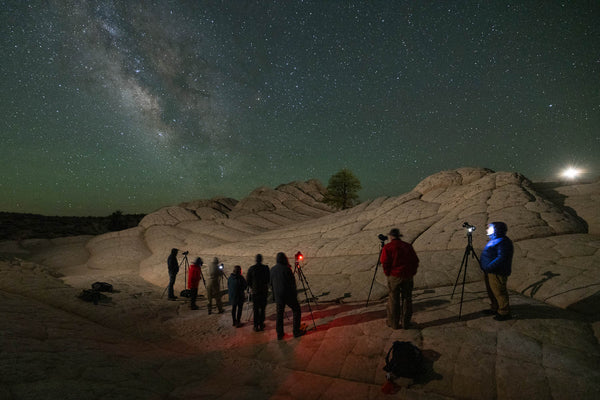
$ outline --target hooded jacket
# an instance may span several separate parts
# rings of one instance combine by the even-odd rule
[[[168,267],[168,271],[170,275],[176,275],[179,271],[179,264],[177,260],[177,252],[176,250],[172,250],[171,254],[169,256],[167,261]]]
[[[230,304],[242,304],[245,298],[244,293],[247,287],[247,283],[243,275],[233,272],[228,279],[228,290],[229,300]]]
[[[385,275],[390,276],[399,277],[403,279],[407,279],[411,278],[416,274],[419,263],[419,260],[411,244],[403,241],[398,238],[395,238],[383,247],[380,260]]]
[[[506,224],[502,222],[494,222],[490,224],[494,227],[494,233],[489,236],[489,240],[482,252],[480,260],[481,269],[485,272],[505,276],[510,276],[512,271],[512,261],[514,250],[512,241],[506,236],[507,228]]]
[[[279,262],[271,268],[270,275],[274,298],[277,303],[283,303],[292,299],[296,298],[297,294],[295,276],[290,266]]]

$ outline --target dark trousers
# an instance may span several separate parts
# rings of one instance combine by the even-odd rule
[[[243,306],[244,302],[242,301],[232,304],[232,311],[231,311],[234,325],[235,324],[239,324],[241,321],[242,312],[243,310]]]
[[[193,308],[197,306],[196,303],[197,296],[198,292],[198,288],[191,288],[190,291],[190,306]]]
[[[301,310],[300,306],[296,297],[286,299],[282,302],[278,301],[276,305],[276,331],[279,337],[284,335],[284,325],[283,321],[285,308],[286,304],[292,311],[293,315],[293,333],[296,334],[300,332],[301,314]]]
[[[211,280],[208,285],[207,289],[208,303],[208,310],[211,314],[212,310],[213,299],[215,299],[217,308],[220,314],[223,312],[223,307],[220,289],[218,280]]]
[[[176,279],[177,273],[175,273],[169,272],[169,277],[168,294],[168,298],[173,298],[175,297],[174,292],[174,284]]]
[[[252,297],[253,304],[254,322],[254,328],[261,328],[264,326],[265,316],[265,312],[267,301],[267,295],[253,294]]]
[[[388,288],[389,292],[387,310],[388,325],[394,329],[399,329],[401,323],[406,330],[410,323],[412,315],[412,304],[413,278],[404,279],[392,276],[388,276]]]

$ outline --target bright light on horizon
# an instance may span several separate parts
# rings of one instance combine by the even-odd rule
[[[571,180],[575,180],[577,178],[584,172],[582,169],[571,166],[569,167],[568,167],[564,170],[563,171],[560,176],[567,179]]]

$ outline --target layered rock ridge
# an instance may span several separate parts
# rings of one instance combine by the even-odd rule
[[[236,263],[245,270],[253,264],[255,255],[261,252],[269,265],[273,265],[276,252],[284,251],[291,259],[298,250],[306,257],[301,265],[314,295],[327,299],[366,300],[374,277],[371,299],[379,299],[386,295],[385,279],[380,269],[374,274],[381,244],[377,234],[386,234],[392,226],[400,228],[404,240],[412,242],[421,260],[415,283],[417,288],[430,288],[452,285],[456,282],[467,243],[467,235],[462,223],[468,222],[477,228],[472,234],[474,250],[478,255],[486,242],[485,227],[488,222],[503,221],[509,226],[508,236],[515,242],[513,275],[509,282],[509,289],[563,308],[576,307],[594,298],[600,278],[600,237],[587,232],[598,232],[598,208],[588,204],[598,204],[599,182],[554,188],[552,193],[540,191],[523,175],[511,172],[496,172],[483,168],[461,168],[435,174],[423,180],[410,192],[394,197],[383,197],[362,203],[352,209],[336,212],[322,203],[325,188],[319,181],[295,182],[274,188],[258,188],[242,201],[226,198],[193,201],[161,209],[146,216],[136,228],[93,237],[2,243],[3,247],[29,254],[34,261],[60,269],[66,280],[76,283],[77,270],[108,276],[134,272],[155,285],[163,286],[167,283],[166,258],[173,247],[189,251],[189,261],[200,255],[206,262],[216,256],[223,262],[228,273]],[[482,279],[476,259],[468,258],[467,282]]]

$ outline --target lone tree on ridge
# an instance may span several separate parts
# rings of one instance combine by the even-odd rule
[[[351,171],[346,168],[344,168],[330,177],[325,195],[324,196],[323,202],[337,209],[346,209],[358,204],[358,196],[357,192],[362,188],[360,181],[354,175]]]

